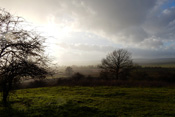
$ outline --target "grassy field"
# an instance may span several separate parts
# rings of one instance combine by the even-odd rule
[[[0,117],[15,117],[34,116],[38,117],[42,116],[55,117],[53,116],[62,117],[105,117],[128,116],[139,116],[137,117],[146,116],[163,116],[161,117],[170,116],[175,116],[175,89],[171,88],[129,88],[107,87],[66,87],[61,86],[57,87],[49,87],[43,88],[29,89],[17,90],[15,93],[11,94],[10,100],[11,104],[10,107],[6,108],[2,107],[2,104],[0,104]]]

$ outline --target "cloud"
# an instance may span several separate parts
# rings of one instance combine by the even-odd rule
[[[175,33],[174,35],[175,29],[175,7],[170,7],[172,8],[167,8],[163,10],[162,9],[158,9],[158,11],[156,10],[157,13],[155,14],[150,14],[150,16],[148,16],[146,22],[145,20],[144,28],[146,32],[150,35],[154,35],[154,36],[158,37],[163,40],[174,40],[175,38]]]
[[[100,36],[113,41],[113,42],[121,44],[125,47],[138,45],[138,43],[143,43],[150,38],[154,36],[158,39],[165,40],[175,40],[175,7],[167,7],[163,8],[165,4],[169,3],[168,0],[131,0],[133,1],[127,0],[68,0],[51,0],[53,1],[45,0],[35,0],[25,1],[15,0],[11,1],[7,0],[2,2],[2,6],[3,5],[15,11],[19,11],[22,15],[28,18],[37,22],[42,23],[48,22],[48,18],[53,15],[55,19],[55,23],[59,24],[63,24],[68,26],[72,26],[76,29],[80,31],[89,32]]]
[[[158,50],[163,46],[163,42],[155,37],[150,37],[152,38],[148,38],[141,42],[138,46],[140,48],[144,48],[145,49],[149,48],[149,50],[153,49]]]
[[[134,46],[141,45],[146,42],[144,48],[148,48],[153,45],[156,47],[160,47],[155,45],[155,41],[162,45],[161,43],[166,40],[175,40],[175,8],[173,7],[162,8],[162,6],[168,2],[166,0],[162,1],[158,0],[146,0],[142,1],[138,0],[134,0],[130,1],[126,0],[108,0],[110,1],[102,0],[90,0],[86,1],[82,0],[74,0],[72,1],[66,1],[60,6],[61,12],[58,11],[56,16],[57,22],[63,22],[67,21],[74,25],[78,30],[89,32],[100,36],[113,41],[114,42],[120,44],[124,47],[129,47]],[[154,44],[152,44],[150,39],[150,38],[155,37],[154,41],[152,41]],[[149,39],[149,44],[148,42]]]
[[[103,53],[105,52],[109,52],[114,50],[115,48],[111,46],[106,46],[98,45],[94,45],[90,44],[92,45],[88,44],[71,44],[61,43],[57,43],[58,46],[64,49],[76,50],[90,52],[94,51],[99,52],[103,52]]]
[[[145,33],[143,29],[141,26],[145,19],[148,11],[149,11],[149,9],[153,7],[155,3],[155,1],[143,1],[135,0],[131,2],[126,0],[120,0],[116,1],[112,0],[108,1],[104,0],[93,0],[83,1],[79,0],[79,2],[76,2],[76,6],[75,7],[67,7],[72,9],[66,11],[72,11],[66,13],[71,15],[74,20],[77,27],[80,29],[88,31],[109,39],[110,39],[117,43],[121,43],[125,44],[129,42],[135,42],[144,40],[147,36],[146,31]],[[71,6],[75,5],[71,4]]]
[[[115,49],[120,48],[126,48],[129,50],[131,50],[134,56],[147,57],[174,57],[175,53],[175,32],[175,7],[170,3],[175,2],[175,0],[110,0],[43,0],[22,0],[0,0],[2,6],[14,14],[19,15],[23,17],[27,20],[36,24],[42,25],[46,24],[53,18],[56,26],[65,27],[71,27],[72,29],[70,32],[69,37],[60,37],[58,32],[57,42],[53,42],[60,48],[65,51],[61,53],[62,57],[60,57],[64,60],[71,58],[79,59],[91,60],[94,58],[99,60],[109,52]],[[92,35],[92,38],[88,37],[88,35]],[[69,32],[63,32],[66,34]]]
[[[145,49],[140,49],[132,48],[128,48],[128,50],[130,50],[133,54],[132,53],[133,58],[142,58],[146,59],[151,58],[174,58],[175,56],[175,48],[173,47],[167,47],[169,48],[164,49],[166,48],[160,48],[159,50],[151,49],[153,50],[149,49],[151,50]],[[174,44],[173,46],[175,46]]]

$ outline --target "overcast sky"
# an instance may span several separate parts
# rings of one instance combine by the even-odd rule
[[[115,49],[122,48],[126,49],[132,53],[133,58],[169,58],[175,57],[175,0],[0,0],[0,7],[5,9],[10,12],[14,15],[20,16],[24,18],[29,22],[30,22],[43,34],[49,37],[47,41],[48,45],[47,53],[60,65],[83,65],[99,63],[107,54]]]

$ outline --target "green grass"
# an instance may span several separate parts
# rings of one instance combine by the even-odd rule
[[[13,117],[35,116],[36,117],[44,116],[53,117],[94,117],[92,116],[99,117],[105,117],[128,116],[139,116],[137,117],[146,116],[163,116],[161,117],[170,116],[175,116],[175,89],[171,88],[129,88],[107,87],[66,87],[61,86],[57,87],[49,87],[43,88],[29,89],[17,90],[13,95],[12,93],[10,99],[11,106],[5,109],[0,103],[0,117],[8,116]]]

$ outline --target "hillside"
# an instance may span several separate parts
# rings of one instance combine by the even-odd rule
[[[141,59],[134,59],[134,63],[135,62],[139,64],[175,64],[175,58],[155,58],[149,59],[145,59],[141,58],[143,59],[139,58]]]

